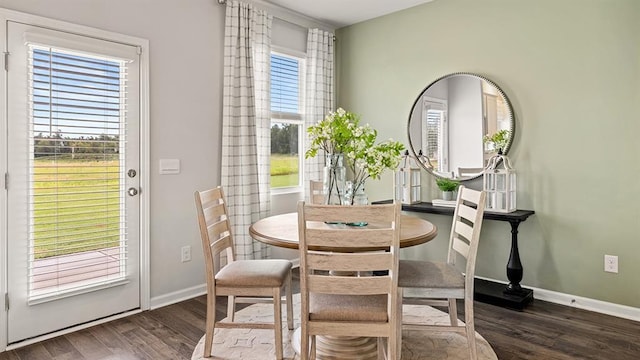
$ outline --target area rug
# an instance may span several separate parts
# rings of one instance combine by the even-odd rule
[[[262,360],[275,359],[274,340],[273,330],[251,329],[217,329],[214,336],[213,350],[211,359],[222,360]],[[404,330],[402,341],[402,360],[419,360],[436,359],[459,360],[468,359],[468,354],[466,338],[462,334],[452,333],[439,333]],[[409,306],[405,305],[403,311],[403,317],[411,322],[420,321],[426,324],[449,324],[449,319],[447,313],[425,306]],[[243,321],[266,322],[272,321],[272,304],[254,304],[238,312],[236,316],[236,321]],[[485,360],[497,360],[497,356],[484,338],[476,332],[478,359]],[[286,321],[283,321],[284,358],[288,360],[299,360],[298,356],[290,344],[295,332],[286,329]],[[192,360],[198,360],[203,359],[204,335],[197,345],[192,356]],[[294,297],[294,322],[295,328],[299,328],[299,295]]]

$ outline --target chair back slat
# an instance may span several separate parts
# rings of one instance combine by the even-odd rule
[[[203,212],[205,219],[219,219],[226,218],[226,212],[224,204],[222,203],[209,202],[209,204],[203,204]]]
[[[228,233],[230,232],[230,227],[228,221],[224,219],[213,222],[214,220],[212,219],[207,228],[208,233],[210,242],[213,243],[217,241]]]
[[[207,208],[212,206],[212,203],[219,204],[223,198],[223,192],[221,187],[217,187],[199,192],[203,209]]]
[[[309,278],[309,284],[308,291],[313,292],[327,294],[352,295],[372,295],[389,294],[392,290],[392,285],[389,276],[367,276],[363,277],[349,276],[325,276],[311,275]]]
[[[311,268],[322,271],[372,271],[392,268],[393,255],[388,252],[380,252],[360,253],[356,254],[350,253],[339,253],[315,252],[310,250],[307,255],[307,265]]]
[[[222,252],[227,250],[233,247],[233,240],[230,234],[228,232],[227,234],[219,238],[215,241],[211,242],[210,250],[213,256],[216,256]]]
[[[390,247],[389,238],[393,235],[394,229],[390,228],[378,229],[373,229],[354,227],[342,224],[336,224],[334,229],[318,229],[308,228],[306,234],[306,243],[309,248],[322,247],[326,247],[343,248],[345,252],[353,248],[380,247]]]
[[[476,191],[468,188],[464,188],[468,191],[464,191],[460,193],[462,200],[470,202],[477,205],[478,204],[482,203],[481,198],[483,196],[481,191]]]
[[[473,232],[474,228],[471,226],[459,220],[455,221],[455,225],[454,228],[455,234],[460,235],[469,241],[471,240],[473,236]]]
[[[357,206],[316,205],[307,207],[305,211],[305,219],[308,221],[314,221],[340,223],[355,223],[365,221],[371,224],[382,223],[390,224],[389,219],[393,218],[393,207],[377,205]]]
[[[468,259],[470,246],[464,241],[457,237],[454,237],[453,242],[452,248],[466,259]]]
[[[476,218],[477,212],[477,210],[471,207],[464,204],[461,204],[458,210],[458,215],[462,218],[468,221],[473,223]]]

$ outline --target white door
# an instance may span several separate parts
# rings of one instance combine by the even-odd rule
[[[8,317],[8,342],[12,343],[140,307],[139,240],[140,197],[137,193],[139,186],[139,52],[137,47],[8,21],[7,119],[8,142],[7,239],[8,246],[7,283],[9,304]]]

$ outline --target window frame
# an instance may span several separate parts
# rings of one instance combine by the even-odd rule
[[[276,194],[299,193],[304,191],[303,181],[304,177],[304,136],[305,130],[304,117],[305,101],[304,97],[306,80],[305,77],[306,53],[276,46],[272,46],[270,55],[274,55],[292,58],[298,61],[298,65],[299,71],[298,75],[299,97],[298,102],[299,112],[295,113],[275,111],[270,111],[270,122],[271,126],[275,123],[293,124],[298,125],[298,166],[299,170],[298,177],[298,185],[294,186],[276,187],[270,187],[271,194]]]

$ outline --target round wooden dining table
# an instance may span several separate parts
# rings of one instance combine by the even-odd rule
[[[251,237],[261,242],[283,248],[298,249],[299,245],[298,218],[298,213],[288,213],[264,218],[254,223],[249,229]],[[317,359],[368,360],[377,359],[376,338],[321,336],[317,337]],[[400,248],[409,247],[425,243],[435,238],[437,234],[437,227],[428,221],[414,216],[401,215],[400,224]],[[300,354],[300,328],[293,333],[291,343],[296,353]],[[309,224],[316,227],[347,226],[343,224],[342,225],[319,223]],[[360,251],[381,250],[365,248]],[[375,227],[374,223],[366,226]],[[329,247],[324,250],[333,250]]]
[[[260,220],[251,225],[249,229],[251,237],[261,242],[271,245],[283,248],[298,249],[299,243],[298,218],[298,214],[295,212],[267,217]],[[400,248],[413,246],[425,243],[435,238],[437,234],[437,227],[428,221],[414,216],[405,215],[401,215],[400,226]],[[316,223],[315,226],[320,227],[336,226],[334,225],[320,223]],[[376,250],[378,249],[361,249],[363,251]],[[371,224],[367,226],[375,226],[375,224]],[[332,250],[330,247],[324,250]]]

